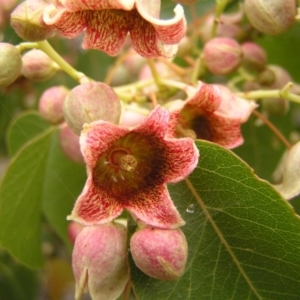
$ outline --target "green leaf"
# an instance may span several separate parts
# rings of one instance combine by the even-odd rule
[[[23,145],[28,141],[33,138],[40,134],[50,127],[50,124],[43,119],[38,112],[34,111],[28,111],[23,113],[22,113],[16,118],[11,122],[10,126],[7,131],[7,146],[10,156],[13,156],[20,148]]]
[[[187,180],[175,185],[170,185],[169,189],[173,200],[187,223],[182,228],[187,238],[189,246],[189,257],[185,274],[181,279],[173,282],[165,282],[149,278],[136,268],[131,260],[131,272],[133,287],[138,299],[195,299],[199,300],[206,299],[222,300],[227,299],[276,299],[285,300],[300,299],[300,221],[288,203],[280,197],[268,183],[257,178],[249,167],[230,151],[208,142],[202,141],[197,143],[201,155],[198,167]]]
[[[58,131],[54,134],[49,151],[49,155],[47,159],[47,166],[44,179],[43,197],[43,212],[55,230],[65,243],[69,243],[69,239],[67,233],[67,227],[69,222],[67,222],[66,217],[70,214],[76,199],[80,193],[84,185],[86,178],[86,174],[85,167],[69,160],[62,152],[59,144]]]
[[[49,129],[43,134],[38,136],[22,147],[12,160],[2,180],[0,188],[0,243],[5,248],[15,257],[22,262],[29,266],[35,267],[39,267],[43,265],[43,257],[40,243],[40,219],[41,217],[40,204],[42,198],[44,173],[47,165],[46,159],[51,141],[53,129]]]
[[[69,241],[67,234],[67,224],[66,217],[71,211],[75,200],[79,194],[84,184],[86,178],[85,167],[69,160],[62,152],[59,143],[58,130],[56,130],[51,140],[47,157],[44,159],[47,161],[45,171],[43,175],[43,191],[42,196],[43,212],[54,229],[67,245]],[[51,126],[35,111],[29,111],[19,115],[11,124],[7,134],[7,143],[10,154],[13,155],[27,142],[43,132]]]
[[[38,289],[38,277],[35,271],[25,267],[22,265],[15,262],[7,253],[0,249],[0,271],[1,275],[0,286],[0,291],[1,299],[6,300],[4,299],[15,300],[20,300],[37,299]]]

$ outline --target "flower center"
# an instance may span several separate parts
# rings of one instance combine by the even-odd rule
[[[110,155],[110,160],[113,165],[120,168],[125,171],[130,172],[134,171],[137,165],[137,161],[133,155],[128,154],[126,150],[122,149],[115,149]]]

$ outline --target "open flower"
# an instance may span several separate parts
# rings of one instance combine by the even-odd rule
[[[243,143],[243,139],[240,127],[242,123],[246,122],[253,110],[257,106],[253,101],[249,101],[235,96],[229,89],[220,85],[206,84],[200,81],[197,87],[187,86],[186,91],[189,96],[187,100],[170,108],[171,113],[168,131],[168,135],[178,137],[190,136],[195,139],[202,139],[214,142],[230,149],[238,146]]]
[[[174,228],[185,224],[174,205],[167,190],[166,183],[178,182],[190,174],[197,165],[199,153],[192,139],[188,138],[178,139],[165,137],[169,116],[168,111],[158,106],[152,112],[142,123],[132,129],[112,124],[101,120],[84,125],[80,139],[82,152],[87,165],[88,178],[82,193],[77,200],[72,213],[68,218],[84,225],[102,224],[117,218],[122,212],[126,208],[137,220],[152,226],[162,228]]]
[[[85,1],[79,0],[55,0],[55,2],[47,6],[44,11],[44,22],[49,25],[53,25],[64,36],[68,38],[73,38],[77,36],[86,28],[85,37],[83,44],[83,48],[87,49],[91,48],[103,51],[113,56],[118,54],[125,41],[128,33],[130,33],[133,48],[142,56],[147,58],[160,56],[171,57],[177,52],[177,45],[185,34],[186,26],[186,22],[182,6],[178,5],[174,8],[175,15],[173,19],[169,20],[159,20],[160,8],[160,0],[119,0],[115,1],[99,0],[98,1],[90,0]]]

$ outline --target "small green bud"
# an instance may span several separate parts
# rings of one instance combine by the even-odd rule
[[[16,9],[12,12],[11,17],[11,24],[17,34],[24,40],[33,42],[47,39],[54,31],[54,27],[45,24],[43,20],[43,10],[48,4],[41,0],[26,0],[16,7]]]
[[[0,88],[3,87],[7,86],[13,83],[19,76],[21,74],[22,62],[21,56],[19,51],[16,47],[11,44],[7,43],[0,43]]]

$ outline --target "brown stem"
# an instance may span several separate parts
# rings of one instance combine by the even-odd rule
[[[274,125],[274,124],[269,121],[269,119],[262,114],[256,110],[255,111],[254,109],[253,114],[264,122],[274,133],[289,150],[290,148],[291,150],[292,146],[290,143],[284,136]]]

